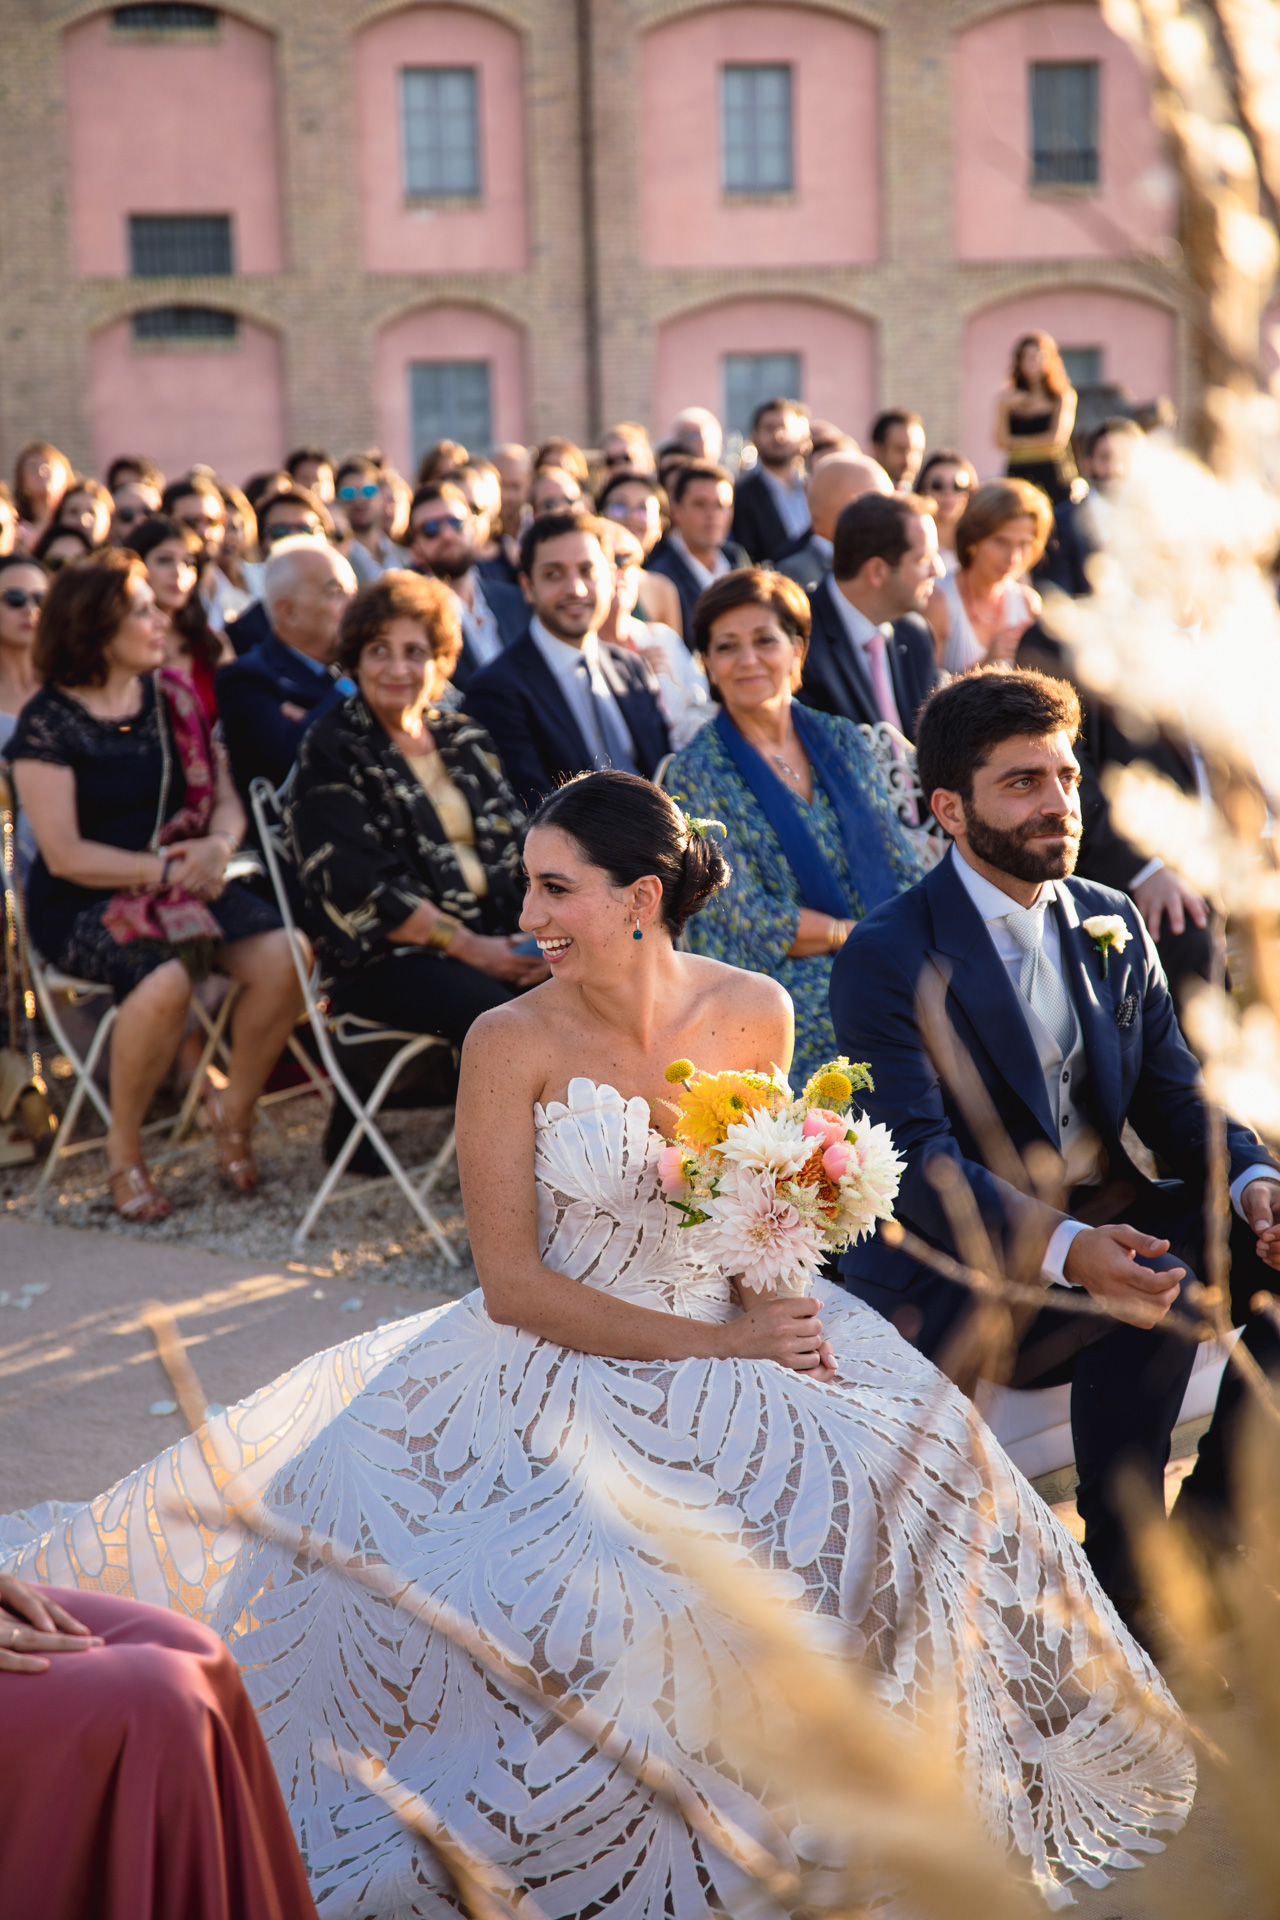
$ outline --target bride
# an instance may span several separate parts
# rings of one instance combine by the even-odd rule
[[[878,1315],[842,1294],[735,1306],[729,1280],[696,1271],[657,1183],[667,1062],[685,1055],[706,1069],[786,1067],[792,1046],[790,999],[774,981],[675,950],[672,938],[728,877],[722,854],[650,783],[614,771],[581,777],[545,802],[528,833],[525,929],[536,935],[553,979],[477,1022],[466,1043],[457,1115],[459,1164],[479,1291],[308,1360],[11,1556],[7,1569],[50,1582],[131,1593],[200,1616],[231,1642],[260,1717],[325,1920],[456,1914],[425,1849],[374,1794],[334,1764],[333,1749],[369,1755],[559,1920],[598,1911],[693,1920],[741,1895],[718,1853],[606,1755],[496,1683],[455,1643],[304,1554],[227,1524],[218,1488],[233,1470],[236,1499],[260,1492],[270,1512],[425,1590],[542,1678],[574,1694],[738,1825],[761,1832],[761,1809],[717,1758],[715,1702],[747,1684],[733,1630],[612,1497],[619,1480],[680,1510],[757,1564],[787,1570],[801,1609],[841,1621],[882,1699],[908,1717],[942,1698],[975,1804],[1057,1906],[1078,1874],[1096,1885],[1186,1818],[1195,1776],[1160,1680],[1119,1624],[1075,1546],[951,1386]],[[1135,1689],[1107,1686],[1105,1655],[1132,1673]]]

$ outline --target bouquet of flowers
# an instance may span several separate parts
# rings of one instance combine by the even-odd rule
[[[872,1230],[877,1219],[890,1219],[905,1163],[896,1153],[890,1131],[851,1111],[854,1091],[874,1086],[867,1066],[840,1057],[814,1073],[797,1099],[779,1073],[699,1072],[688,1059],[667,1067],[666,1080],[684,1091],[668,1104],[677,1114],[676,1139],[660,1153],[659,1176],[666,1201],[682,1214],[699,1265],[728,1272],[754,1293],[805,1294],[826,1253],[839,1252]]]

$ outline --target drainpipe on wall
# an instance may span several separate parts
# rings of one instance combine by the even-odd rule
[[[594,110],[593,0],[576,0],[576,20],[582,252],[585,395],[588,441],[597,446],[603,429],[603,403],[600,346],[601,303],[600,298],[596,176],[596,140]]]

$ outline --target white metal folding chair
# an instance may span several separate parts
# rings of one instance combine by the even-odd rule
[[[405,1169],[375,1119],[400,1073],[412,1060],[432,1049],[449,1048],[449,1043],[436,1036],[402,1032],[348,1015],[330,1019],[320,1000],[318,974],[295,920],[283,873],[293,860],[286,840],[280,796],[263,777],[253,780],[250,791],[254,819],[279,910],[285,926],[307,1012],[323,1066],[331,1081],[335,1099],[342,1098],[353,1116],[353,1127],[311,1202],[293,1237],[293,1249],[299,1252],[324,1207],[332,1201],[351,1198],[392,1179],[451,1267],[461,1263],[428,1203],[428,1197],[455,1153],[454,1128],[426,1168]],[[339,1056],[339,1047],[400,1042],[366,1100],[352,1086]],[[387,1169],[386,1175],[337,1192],[338,1184],[361,1138],[368,1138]]]

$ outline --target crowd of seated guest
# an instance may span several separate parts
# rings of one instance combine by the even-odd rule
[[[736,581],[717,622],[771,621],[785,673],[765,701],[804,785],[787,818],[814,813],[849,920],[865,909],[864,892],[835,839],[825,777],[805,733],[833,720],[845,785],[871,795],[874,769],[847,729],[885,724],[909,743],[919,708],[939,678],[978,663],[1033,659],[1066,675],[1070,664],[1043,624],[1034,585],[1081,594],[1137,429],[1130,420],[1108,420],[1083,445],[1083,481],[1052,512],[1043,494],[1019,476],[978,486],[975,467],[955,448],[928,449],[918,414],[889,407],[870,424],[867,455],[851,435],[781,394],[756,406],[737,477],[725,464],[721,423],[704,407],[683,408],[660,441],[633,420],[610,426],[593,453],[563,435],[480,453],[444,438],[423,453],[413,491],[376,447],[343,456],[306,443],[237,486],[198,462],[170,480],[143,454],[120,454],[99,483],[46,441],[20,448],[11,490],[0,486],[0,749],[26,713],[74,715],[64,750],[97,807],[97,781],[120,784],[86,745],[100,691],[45,684],[59,642],[36,643],[53,581],[92,570],[115,549],[145,563],[147,622],[163,680],[140,668],[123,704],[141,701],[129,751],[152,739],[145,714],[153,683],[192,695],[214,756],[225,751],[237,810],[217,813],[238,845],[254,779],[305,790],[321,750],[354,752],[351,714],[379,711],[341,636],[373,587],[408,593],[438,584],[448,608],[412,615],[432,662],[408,708],[433,715],[429,731],[466,724],[501,771],[516,818],[573,773],[612,764],[652,776],[676,753],[672,777],[698,786],[697,810],[718,818],[745,806],[740,768],[725,759],[725,730],[751,735],[728,665],[717,679],[702,597]],[[1113,712],[1085,701],[1083,873],[1127,887],[1142,908],[1177,984],[1207,970],[1207,905],[1175,875],[1146,861],[1113,830],[1099,775],[1135,750]],[[73,942],[67,884],[101,906],[120,876],[78,851],[74,875],[36,861],[33,920],[49,959],[92,966],[83,929]],[[148,1218],[155,1203],[133,1136],[152,1081],[126,1075],[111,1169],[124,1202]],[[826,961],[764,917],[753,929],[780,967],[816,977]],[[154,859],[138,810],[120,827],[108,800],[102,839],[143,855],[144,895]],[[321,927],[322,960],[351,996],[372,958],[331,952]],[[1161,746],[1178,784],[1195,791],[1194,759],[1172,738]],[[225,1126],[244,1135],[249,1074],[242,1061]],[[785,858],[774,876],[794,914],[811,911]],[[29,752],[25,784],[38,796],[21,823],[29,854],[43,771]],[[748,928],[752,852],[727,907]],[[427,787],[412,788],[419,820],[434,806]],[[117,1050],[127,1068],[132,1015]],[[273,913],[264,885],[248,896]],[[457,658],[440,637],[457,626]],[[770,844],[753,817],[752,844]],[[790,777],[769,760],[774,786]]]

